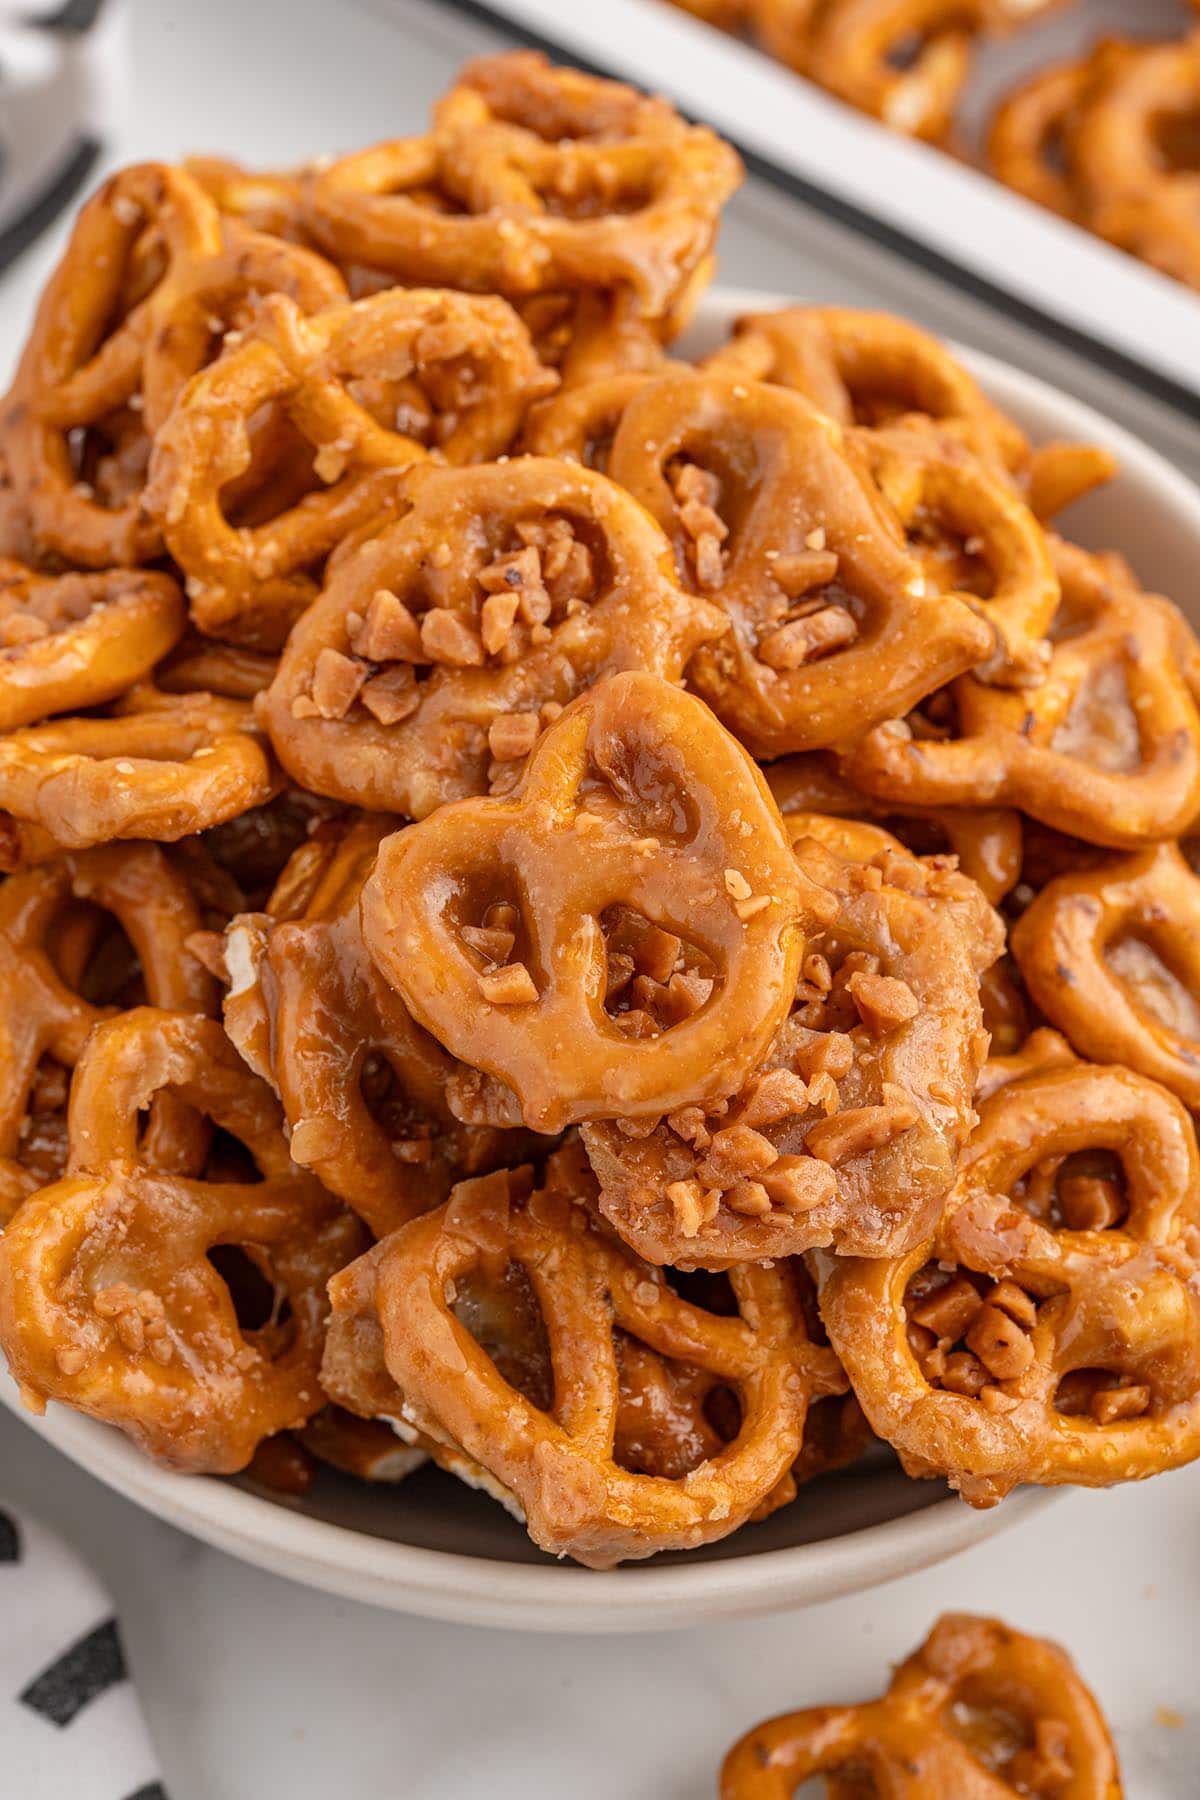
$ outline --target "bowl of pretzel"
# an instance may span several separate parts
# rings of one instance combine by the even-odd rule
[[[569,1629],[632,1629],[822,1599],[932,1562],[1034,1512],[1055,1490],[1148,1477],[1200,1455],[1197,925],[1200,891],[1188,844],[1200,807],[1200,648],[1174,600],[1200,539],[1200,496],[1157,456],[1070,398],[890,315],[705,290],[721,204],[740,176],[733,152],[660,100],[517,53],[467,65],[424,134],[290,172],[254,173],[213,157],[118,170],[83,207],[0,405],[0,952],[8,1001],[0,1020],[0,1395],[78,1463],[151,1511],[260,1564],[351,1596],[455,1619]]]

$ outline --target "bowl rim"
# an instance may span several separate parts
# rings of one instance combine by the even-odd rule
[[[714,1561],[658,1565],[648,1562],[600,1572],[567,1565],[529,1565],[409,1545],[305,1515],[221,1480],[200,1476],[186,1479],[151,1462],[120,1432],[60,1406],[38,1417],[23,1408],[13,1379],[0,1369],[0,1402],[84,1471],[163,1521],[258,1567],[338,1596],[444,1621],[513,1629],[594,1634],[671,1629],[714,1618],[787,1610],[865,1589],[935,1564],[1027,1519],[1062,1497],[1066,1489],[1020,1489],[991,1511],[976,1512],[952,1496],[892,1519],[831,1538]],[[1002,360],[945,339],[985,388],[1009,410],[1052,416],[1062,433],[1105,443],[1121,461],[1121,476],[1151,487],[1200,539],[1200,490],[1151,447],[1085,403]],[[730,325],[741,313],[803,303],[801,299],[754,289],[717,288],[703,298],[687,335]]]

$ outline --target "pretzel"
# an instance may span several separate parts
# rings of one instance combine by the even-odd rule
[[[0,977],[5,995],[0,1024],[0,1223],[29,1192],[62,1174],[65,1155],[66,1072],[77,1064],[93,1027],[111,1010],[96,1002],[94,959],[96,908],[116,918],[132,947],[146,995],[155,1006],[209,1012],[215,1009],[215,985],[186,949],[186,939],[202,922],[189,885],[156,845],[113,845],[61,858],[9,878],[0,888]],[[195,1153],[195,1123],[166,1097],[156,1106],[151,1129],[157,1156],[178,1163]],[[69,955],[70,926],[89,928],[76,935],[77,952]]]
[[[1200,1016],[1193,994],[1200,989],[1200,882],[1176,846],[1165,844],[1130,856],[1109,859],[1095,868],[1062,875],[1042,890],[1013,927],[1011,943],[1025,982],[1035,1002],[1085,1056],[1101,1062],[1118,1062],[1168,1086],[1192,1111],[1200,1110]]]
[[[31,727],[0,737],[0,807],[46,830],[60,846],[75,849],[117,838],[150,838],[169,842],[212,826],[268,799],[275,783],[268,755],[254,730],[247,706],[201,694],[136,699],[138,708],[112,718],[79,717]]]
[[[360,1227],[314,1181],[291,1166],[277,1106],[269,1090],[246,1070],[216,1023],[198,1016],[139,1008],[97,1028],[75,1072],[69,1116],[70,1159],[68,1176],[25,1203],[0,1240],[0,1343],[32,1404],[56,1399],[121,1428],[148,1454],[180,1470],[229,1474],[245,1466],[262,1437],[302,1424],[323,1403],[317,1381],[326,1313],[325,1284],[364,1244]],[[138,1112],[166,1089],[196,1107],[245,1147],[261,1179],[194,1179],[157,1168],[138,1146]],[[240,1325],[232,1293],[209,1252],[236,1245],[275,1293],[269,1315],[261,1325]]]
[[[647,319],[668,314],[710,253],[719,209],[740,180],[740,163],[729,147],[705,127],[687,126],[665,101],[645,98],[630,87],[551,66],[539,54],[518,52],[468,63],[453,91],[440,103],[431,136],[381,144],[342,159],[313,175],[306,189],[307,222],[317,240],[339,259],[387,270],[393,278],[517,297],[558,290],[631,288]]]
[[[726,628],[719,609],[688,597],[674,581],[668,545],[632,499],[603,477],[561,462],[525,458],[463,471],[422,470],[408,490],[412,503],[406,516],[340,563],[321,598],[294,629],[261,712],[283,765],[305,786],[355,804],[421,818],[446,801],[513,787],[543,726],[584,689],[613,671],[635,667],[678,681],[695,646]]]
[[[162,693],[181,694],[209,693],[222,698],[251,701],[270,684],[278,667],[278,658],[267,652],[208,639],[194,633],[188,633],[154,673],[155,684]]]
[[[897,1800],[1008,1800],[1031,1795],[1044,1800],[1122,1800],[1123,1789],[1115,1750],[1101,1710],[1066,1653],[1053,1643],[1015,1631],[996,1620],[949,1613],[940,1618],[922,1645],[898,1666],[882,1699],[854,1706],[823,1706],[782,1715],[750,1730],[727,1754],[720,1775],[720,1800],[790,1800],[809,1779],[824,1774],[830,1800],[870,1791]]]
[[[873,1428],[893,1444],[911,1475],[944,1475],[972,1505],[991,1506],[1019,1482],[1104,1486],[1180,1465],[1200,1452],[1200,1278],[1196,1270],[1199,1161],[1192,1126],[1180,1103],[1165,1090],[1126,1069],[1079,1064],[1008,1083],[984,1102],[939,1228],[929,1242],[894,1260],[839,1259],[821,1273],[821,1316]]]
[[[362,895],[363,930],[369,953],[416,1017],[455,1057],[498,1082],[502,1104],[533,1129],[551,1133],[583,1118],[649,1115],[730,1094],[747,1074],[787,1010],[807,936],[832,910],[831,900],[798,870],[762,777],[698,702],[651,674],[612,676],[580,699],[543,735],[515,798],[462,801],[386,841]]]
[[[145,505],[160,521],[169,547],[187,575],[193,618],[203,631],[266,648],[278,647],[293,619],[317,592],[312,570],[340,540],[396,504],[398,475],[435,448],[451,463],[482,459],[506,449],[529,402],[547,391],[554,378],[538,364],[524,329],[503,300],[416,290],[393,290],[307,319],[283,294],[264,300],[252,329],[190,383],[155,441]],[[321,484],[257,523],[238,525],[226,513],[224,491],[248,469],[252,454],[250,422],[267,405],[278,406],[313,450],[312,472]]]
[[[1030,690],[1006,691],[965,676],[927,713],[877,727],[839,761],[850,782],[882,799],[929,806],[996,804],[1015,806],[1056,829],[1111,848],[1131,848],[1184,831],[1200,807],[1200,716],[1196,713],[1193,635],[1170,603],[1138,590],[1120,560],[1095,557],[1057,540],[1054,545],[1063,599],[1050,634],[1053,648],[1044,683]]]
[[[801,1450],[810,1399],[840,1390],[842,1377],[830,1352],[811,1342],[790,1268],[740,1267],[730,1277],[735,1311],[728,1317],[677,1296],[659,1271],[641,1263],[590,1222],[573,1184],[563,1188],[552,1166],[544,1190],[532,1193],[529,1169],[463,1182],[443,1207],[402,1227],[331,1284],[333,1314],[322,1380],[339,1400],[344,1380],[358,1394],[365,1376],[374,1401],[405,1435],[415,1427],[442,1447],[438,1456],[498,1493],[522,1513],[535,1544],[595,1568],[723,1538],[768,1499]],[[735,1397],[737,1421],[726,1442],[662,1443],[655,1431],[616,1443],[622,1402],[642,1388],[647,1363],[667,1379],[711,1378]],[[544,1338],[532,1365],[506,1327],[521,1292],[528,1312],[544,1321]],[[490,1297],[498,1288],[504,1334],[497,1343]]]
[[[866,480],[844,431],[799,398],[777,388],[703,375],[666,376],[630,399],[613,442],[609,473],[656,517],[672,539],[682,575],[694,589],[719,601],[733,624],[726,639],[693,655],[689,682],[754,754],[766,757],[827,745],[858,734],[905,694],[918,696],[988,655],[993,634],[962,600],[928,592],[918,564],[903,550],[893,517]]]
[[[358,919],[359,894],[381,842],[397,825],[387,816],[364,816],[327,843],[312,838],[294,854],[264,915],[235,916],[225,931],[224,961],[232,980],[225,1002],[226,1030],[250,1067],[276,1086],[289,1127],[291,1157],[353,1208],[378,1238],[445,1199],[456,1180],[521,1155],[529,1140],[504,1131],[458,1124],[447,1107],[445,1089],[456,1065],[415,1022],[365,954]]]
[[[876,482],[897,515],[934,591],[954,594],[976,608],[997,636],[993,654],[975,668],[975,678],[1008,686],[1037,685],[1043,677],[1051,652],[1045,636],[1060,601],[1059,583],[1041,525],[1004,476],[964,452],[956,442],[945,443],[930,431],[897,428],[862,433],[862,442]]]
[[[959,869],[978,886],[990,904],[997,905],[1021,878],[1023,837],[1021,816],[1012,810],[996,808],[929,808],[894,806],[857,791],[840,776],[827,758],[819,753],[782,758],[763,771],[782,814],[813,813],[841,818],[875,820],[914,854],[948,853],[956,858]]]
[[[146,674],[180,637],[184,623],[183,599],[175,583],[164,575],[138,571],[46,577],[18,563],[0,560],[0,731],[10,731],[53,714],[91,707],[115,698]]]
[[[748,1259],[790,1256],[830,1243],[841,1253],[883,1257],[925,1239],[954,1176],[955,1160],[973,1122],[972,1095],[988,1047],[979,1009],[976,955],[985,965],[1000,949],[999,924],[972,885],[945,869],[919,863],[876,826],[793,814],[784,820],[796,843],[800,866],[837,897],[838,915],[811,941],[789,1015],[741,1088],[729,1099],[668,1109],[644,1131],[634,1119],[584,1125],[582,1136],[600,1185],[600,1209],[624,1240],[651,1262],[722,1270]]]
[[[810,29],[805,65],[812,78],[860,110],[876,116],[893,129],[935,142],[943,141],[950,130],[957,101],[971,68],[974,31],[983,8],[958,0],[829,0]],[[898,46],[916,37],[920,46],[910,67],[898,66],[893,56]]]
[[[988,130],[986,148],[988,163],[996,178],[1034,202],[1066,218],[1078,220],[1081,210],[1080,196],[1068,161],[1071,123],[1087,93],[1091,72],[1090,58],[1042,69],[1015,88],[995,111]]]

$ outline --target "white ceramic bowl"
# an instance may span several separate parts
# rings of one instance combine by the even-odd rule
[[[56,1406],[30,1426],[97,1478],[154,1514],[199,1538],[267,1569],[347,1597],[442,1619],[513,1628],[596,1633],[667,1628],[719,1617],[796,1607],[859,1590],[932,1564],[1034,1514],[1053,1497],[1048,1491],[1022,1490],[991,1512],[975,1513],[935,1483],[908,1481],[883,1453],[804,1488],[794,1505],[702,1551],[597,1574],[541,1555],[500,1507],[433,1469],[423,1469],[397,1488],[368,1488],[323,1471],[312,1494],[299,1501],[267,1499],[236,1481],[180,1477],[148,1463],[118,1432]],[[1123,465],[1117,481],[1076,508],[1069,529],[1081,542],[1124,550],[1145,582],[1183,599],[1200,544],[1200,492],[1150,449],[1087,407],[997,360],[962,352],[985,388],[1037,438],[1072,437],[1108,444]],[[785,297],[724,291],[706,301],[682,349],[696,355],[714,346],[739,312],[785,304]],[[15,1386],[0,1375],[0,1401],[18,1409]]]

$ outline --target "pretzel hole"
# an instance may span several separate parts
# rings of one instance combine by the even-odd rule
[[[589,763],[578,789],[579,822],[575,827],[582,835],[589,815],[610,823],[634,841],[630,849],[652,855],[662,842],[686,848],[696,839],[700,821],[696,803],[688,791],[683,767],[635,739],[594,736],[589,743]]]
[[[1094,767],[1116,773],[1129,773],[1141,763],[1141,736],[1131,700],[1124,666],[1115,660],[1093,667],[1074,695],[1066,717],[1053,733],[1049,745],[1055,752],[1082,760]]]
[[[1113,1152],[1099,1148],[1088,1148],[1062,1158],[1048,1157],[1034,1164],[1010,1189],[1011,1201],[1052,1230],[1101,1231],[1120,1225],[1129,1213],[1129,1196],[1123,1165]]]
[[[658,1036],[692,1016],[707,1004],[719,984],[719,969],[704,951],[676,933],[659,926],[633,909],[617,905],[606,908],[599,918],[606,949],[605,1012],[625,1035],[638,1040]]]
[[[950,689],[941,689],[931,695],[907,715],[906,724],[913,738],[922,741],[948,741],[960,736],[959,712],[956,701]]]
[[[528,1273],[519,1262],[509,1261],[498,1269],[478,1267],[457,1277],[447,1298],[457,1319],[492,1360],[503,1378],[535,1407],[548,1412],[554,1404],[554,1373],[545,1321]]]
[[[1160,112],[1150,120],[1150,138],[1155,153],[1164,170],[1170,174],[1200,172],[1200,109],[1189,108],[1181,110]]]
[[[139,959],[132,943],[117,919],[99,906],[80,901],[70,914],[71,940],[62,942],[54,960],[63,962],[62,973],[85,1001],[98,1006],[114,1005],[126,1008],[144,1004],[148,996]]]
[[[119,509],[140,493],[144,485],[152,444],[137,410],[126,406],[93,422],[72,429],[65,434],[68,459],[79,496],[109,510]]]
[[[228,1288],[240,1331],[248,1335],[286,1326],[292,1310],[286,1297],[267,1276],[257,1261],[241,1246],[234,1244],[217,1244],[208,1251],[208,1261]]]
[[[977,1681],[967,1680],[961,1685],[955,1699],[942,1710],[942,1724],[990,1774],[1007,1777],[1015,1761],[1032,1750],[1035,1744],[1035,1722],[1028,1714],[996,1702],[988,1697],[986,1677]]]
[[[717,1454],[738,1435],[742,1411],[736,1393],[705,1370],[662,1356],[619,1330],[613,1334],[619,1372],[620,1392],[613,1456],[618,1466],[630,1471],[677,1481]]]
[[[940,590],[966,592],[984,601],[993,598],[996,591],[995,569],[987,554],[988,540],[975,530],[969,520],[952,518],[948,508],[919,505],[905,520],[905,533],[910,546],[918,556],[927,575]]]
[[[930,1387],[971,1399],[995,1395],[1002,1383],[1018,1380],[1036,1359],[1031,1334],[1037,1320],[1037,1300],[1010,1277],[996,1282],[965,1268],[948,1273],[936,1264],[928,1264],[914,1275],[907,1287],[904,1304],[908,1345]]]
[[[1126,1373],[1098,1368],[1082,1368],[1069,1371],[1061,1378],[1055,1391],[1053,1404],[1060,1415],[1073,1418],[1089,1418],[1101,1426],[1143,1417],[1151,1409],[1152,1395],[1150,1387]]]
[[[1130,932],[1119,936],[1106,946],[1104,954],[1107,965],[1118,981],[1131,990],[1135,1005],[1156,1023],[1187,1038],[1200,1039],[1200,1005],[1182,963],[1172,966],[1176,945],[1167,932],[1158,937]]]
[[[96,603],[86,579],[78,575],[66,575],[49,582],[6,579],[0,574],[0,649],[13,649],[69,628],[88,617]]]

